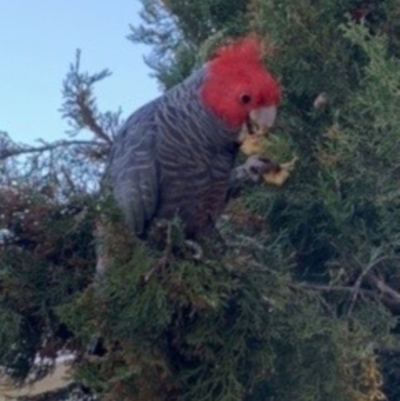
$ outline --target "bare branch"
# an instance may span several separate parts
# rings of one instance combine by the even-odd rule
[[[354,307],[357,297],[360,292],[360,290],[363,280],[368,276],[372,269],[381,263],[385,261],[392,260],[399,260],[400,258],[393,256],[383,256],[379,258],[374,257],[373,256],[371,261],[358,277],[353,287],[353,294],[352,298],[351,303],[348,310],[347,315],[350,316]],[[358,261],[357,262],[360,264]]]
[[[62,140],[64,141],[59,141],[52,143],[46,144],[42,146],[34,147],[20,147],[8,148],[0,149],[0,160],[4,160],[10,157],[17,156],[25,154],[37,153],[41,153],[47,151],[51,151],[57,148],[63,147],[84,145],[85,146],[96,146],[98,147],[105,146],[100,143],[94,141],[76,140],[68,141]]]
[[[385,296],[393,302],[399,305],[400,305],[400,293],[395,290],[389,286],[386,282],[379,278],[374,275],[368,275],[368,282],[372,285],[378,290]]]
[[[325,292],[329,293],[333,292],[337,292],[354,293],[354,286],[341,286],[333,285],[313,284],[304,282],[300,283],[288,282],[288,286],[293,289],[312,290],[320,292]],[[374,291],[362,289],[361,291],[365,294],[370,295],[374,295]]]

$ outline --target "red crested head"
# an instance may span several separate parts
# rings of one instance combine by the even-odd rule
[[[202,100],[217,116],[233,127],[242,126],[248,119],[251,112],[267,108],[276,107],[280,101],[280,87],[275,79],[262,63],[262,54],[263,44],[261,40],[255,37],[249,36],[224,45],[217,49],[214,56],[206,65],[207,73],[201,92]]]

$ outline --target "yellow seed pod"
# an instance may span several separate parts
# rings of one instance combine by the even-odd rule
[[[254,135],[250,136],[249,134],[244,140],[240,148],[240,151],[247,156],[250,156],[263,153],[262,138],[259,136]]]

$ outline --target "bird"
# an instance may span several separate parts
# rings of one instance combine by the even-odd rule
[[[116,136],[110,150],[103,182],[122,214],[124,223],[130,233],[144,239],[153,224],[160,219],[170,220],[178,216],[182,224],[186,239],[196,240],[211,234],[227,203],[230,183],[234,174],[235,162],[241,143],[241,130],[244,125],[254,123],[268,130],[273,126],[281,99],[281,88],[277,79],[263,63],[263,41],[260,37],[249,35],[221,44],[203,65],[183,81],[133,112],[126,120]],[[247,161],[244,166],[248,171],[263,167],[263,163],[255,158]]]
[[[235,167],[236,158],[243,140],[243,127],[254,124],[269,129],[273,126],[281,99],[281,88],[277,80],[263,62],[264,40],[254,35],[248,35],[219,45],[206,63],[183,81],[133,112],[122,125],[112,143],[101,185],[103,194],[110,195],[120,212],[127,232],[136,238],[145,239],[153,226],[159,221],[171,221],[177,217],[181,222],[187,245],[191,242],[195,259],[204,252],[197,242],[203,238],[212,238],[216,230],[216,223],[226,206],[233,181],[249,177],[253,180],[276,166],[254,155],[247,159],[243,165]],[[105,275],[112,258],[107,250],[107,240],[114,235],[109,233],[107,224],[100,220],[96,224],[97,256],[95,292],[101,298]],[[88,347],[88,352],[94,355],[99,347],[101,335],[95,335]],[[164,263],[164,257],[145,276],[145,283]]]

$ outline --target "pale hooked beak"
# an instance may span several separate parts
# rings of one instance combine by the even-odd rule
[[[263,128],[267,129],[271,128],[274,124],[276,118],[277,112],[277,107],[275,106],[270,106],[268,107],[261,108],[251,111],[250,113],[250,117],[251,121],[256,123],[257,125],[262,127]]]

